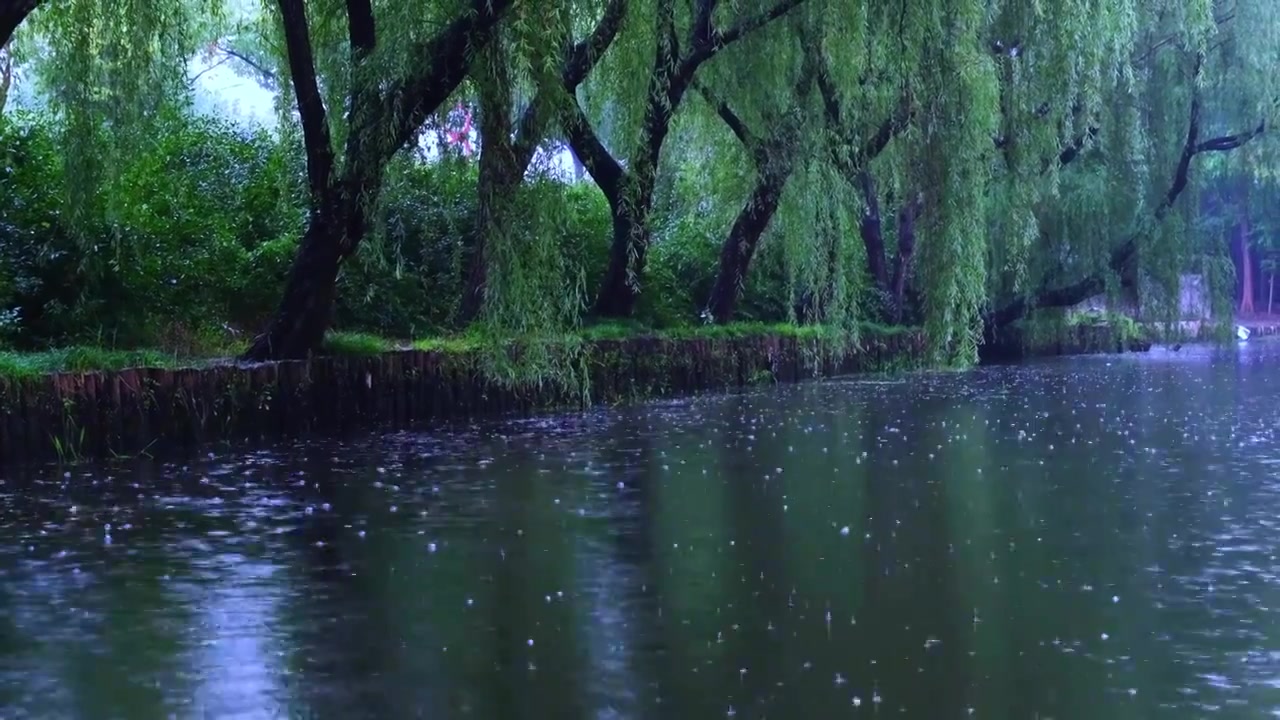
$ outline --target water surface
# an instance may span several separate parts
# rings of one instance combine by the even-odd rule
[[[564,416],[477,425],[448,434],[406,433],[346,441],[312,442],[177,464],[145,462],[8,472],[0,489],[0,718],[810,718],[887,716],[921,718],[1258,718],[1280,714],[1280,344],[1072,359],[885,381],[851,379]]]

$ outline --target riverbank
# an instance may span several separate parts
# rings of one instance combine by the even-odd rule
[[[162,452],[218,441],[248,441],[347,431],[362,427],[421,425],[484,416],[619,402],[871,371],[911,369],[923,365],[924,341],[918,329],[868,327],[856,342],[820,329],[750,326],[611,338],[602,333],[536,346],[510,344],[501,355],[514,359],[539,355],[559,373],[553,379],[516,372],[475,341],[423,341],[412,347],[384,347],[375,338],[353,343],[342,352],[309,360],[245,365],[226,361],[182,361],[154,353],[90,357],[86,349],[62,357],[9,355],[0,369],[0,463],[48,459],[71,460]],[[89,361],[138,361],[137,367],[89,368],[82,364]]]

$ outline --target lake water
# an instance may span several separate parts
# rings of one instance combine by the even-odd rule
[[[1253,345],[1080,358],[881,381],[851,379],[562,416],[470,426],[448,434],[402,434],[216,454],[184,464],[138,463],[7,472],[0,488],[0,718],[857,718],[1261,718],[1280,713],[1280,344]]]

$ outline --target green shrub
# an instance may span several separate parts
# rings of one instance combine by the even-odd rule
[[[153,345],[174,334],[189,338],[214,336],[225,323],[247,323],[263,316],[278,296],[278,281],[264,283],[261,246],[275,238],[296,235],[303,219],[296,209],[297,170],[286,149],[264,133],[248,133],[228,123],[173,112],[160,120],[161,131],[72,222],[63,205],[68,186],[56,144],[57,130],[43,116],[19,115],[0,119],[0,253],[4,260],[0,274],[0,307],[6,311],[3,327],[9,341],[19,347],[82,342],[126,346]]]

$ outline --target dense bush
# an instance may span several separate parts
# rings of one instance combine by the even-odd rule
[[[174,114],[149,146],[116,172],[89,204],[70,213],[64,203],[68,182],[54,132],[47,120],[34,116],[0,118],[0,250],[0,306],[9,310],[6,338],[20,347],[83,341],[114,345],[189,344],[229,324],[246,323],[261,317],[275,297],[280,267],[276,256],[291,257],[292,247],[274,249],[278,239],[295,237],[300,220],[289,153],[263,133],[250,134],[226,123]]]
[[[88,206],[69,213],[65,160],[49,119],[35,115],[0,116],[0,343],[21,349],[88,343],[113,347],[158,347],[191,353],[222,351],[261,328],[276,304],[305,219],[304,170],[296,149],[265,132],[250,132],[223,121],[173,112],[149,145],[113,173]],[[476,208],[475,163],[459,158],[428,165],[405,155],[390,168],[369,239],[343,269],[334,321],[342,329],[408,339],[452,331],[463,277],[462,260],[472,239]],[[553,237],[563,258],[557,269],[565,284],[579,284],[585,302],[596,288],[606,265],[611,224],[607,203],[595,185],[534,178],[521,193],[516,212],[538,222],[517,222],[512,242],[532,244],[532,233]],[[654,244],[638,319],[645,326],[696,324],[714,278],[722,235],[723,213],[683,214],[667,223]],[[773,321],[785,319],[787,302],[781,259],[766,246],[743,296],[742,319]]]

